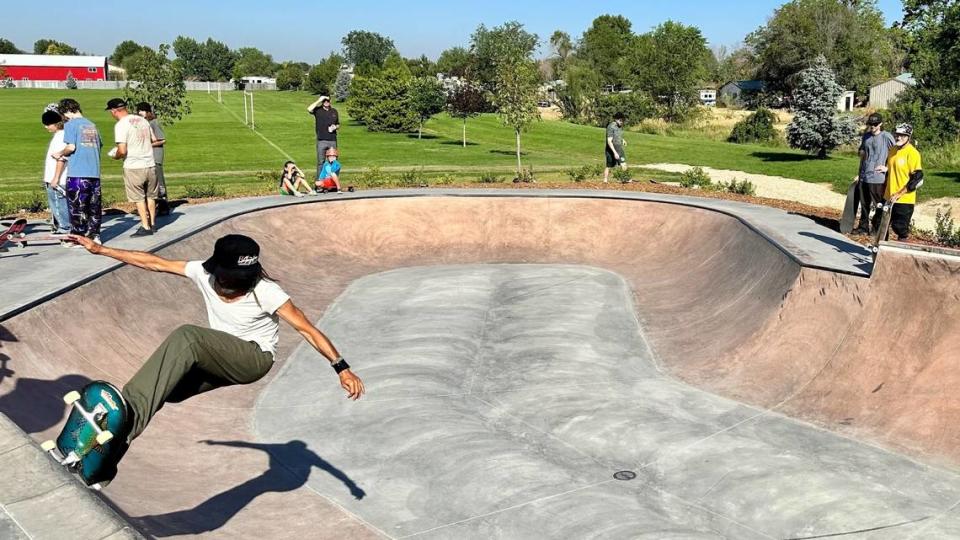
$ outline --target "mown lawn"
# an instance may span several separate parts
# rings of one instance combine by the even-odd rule
[[[304,92],[258,92],[255,96],[257,131],[243,126],[243,105],[240,93],[224,92],[222,104],[206,92],[191,92],[193,114],[167,129],[166,169],[172,194],[179,197],[187,187],[214,183],[228,194],[262,191],[289,155],[307,172],[316,168],[312,119],[304,109],[315,98]],[[344,122],[339,138],[346,176],[370,167],[383,167],[386,173],[426,167],[430,174],[449,173],[471,181],[486,171],[508,177],[516,162],[513,131],[501,125],[495,114],[467,120],[467,148],[460,146],[462,122],[443,114],[426,123],[423,140],[416,135],[371,133],[349,119],[345,106],[336,104]],[[43,156],[49,136],[38,121],[44,105],[70,95],[79,100],[87,116],[97,124],[106,144],[103,165],[104,183],[108,198],[121,196],[120,164],[106,158],[106,150],[113,141],[113,121],[103,109],[105,102],[119,92],[87,90],[79,91],[0,89],[0,198],[13,198],[39,194]],[[627,135],[629,163],[637,165],[662,162],[706,166],[787,177],[814,182],[829,182],[842,192],[857,169],[856,157],[839,155],[821,161],[794,150],[755,145],[739,145],[709,140],[631,133]],[[533,167],[538,175],[565,180],[563,169],[602,162],[603,129],[554,121],[537,122],[522,138],[524,165]],[[920,198],[960,196],[960,171],[928,170],[928,179]]]

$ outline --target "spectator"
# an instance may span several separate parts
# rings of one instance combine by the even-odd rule
[[[81,107],[75,99],[65,98],[58,103],[58,110],[65,120],[64,135],[65,148],[52,154],[53,158],[58,160],[70,155],[70,164],[66,187],[66,191],[70,212],[71,234],[90,237],[96,244],[101,244],[100,231],[102,219],[100,166],[100,153],[102,146],[102,141],[95,124],[83,117]]]
[[[911,142],[913,128],[909,123],[897,124],[894,134],[895,146],[887,160],[886,166],[877,166],[876,171],[886,173],[885,199],[893,204],[891,211],[891,227],[901,242],[909,238],[910,225],[916,201],[916,191],[923,183],[923,174],[920,154]]]
[[[305,194],[299,191],[299,187],[303,187],[309,194],[317,194],[309,185],[304,174],[296,165],[294,161],[287,161],[285,164],[280,176],[279,187],[279,191],[281,195],[289,195],[301,197]]]
[[[860,202],[861,218],[856,233],[869,234],[871,230],[871,220],[870,213],[884,198],[884,191],[886,178],[884,173],[876,171],[877,167],[885,164],[890,150],[894,145],[894,138],[882,129],[882,118],[879,114],[875,113],[869,116],[867,122],[867,130],[862,137],[859,149],[860,165],[858,186]],[[877,212],[873,219],[872,229],[876,229],[879,223],[881,212]]]
[[[134,232],[133,237],[148,236],[154,234],[156,211],[156,200],[159,195],[152,144],[153,138],[149,123],[146,119],[128,112],[126,102],[118,97],[108,101],[106,108],[117,122],[114,130],[116,146],[109,154],[114,160],[123,160],[123,173],[124,185],[128,201],[136,203],[141,222],[140,228]]]
[[[48,109],[42,115],[41,119],[44,126],[52,135],[46,154],[43,180],[45,187],[54,230],[54,234],[70,234],[70,212],[65,190],[62,185],[61,179],[67,177],[67,158],[56,159],[54,155],[59,153],[65,148],[64,137],[64,126],[63,117],[55,110]],[[70,246],[74,244],[64,240],[60,243],[65,246]]]
[[[339,178],[339,174],[341,166],[338,160],[339,152],[337,148],[328,148],[325,153],[325,160],[316,184],[316,193],[332,191],[342,193]]]
[[[625,116],[619,112],[614,115],[613,121],[609,123],[606,129],[605,154],[606,167],[604,171],[604,183],[608,183],[610,169],[618,166],[625,171],[627,167],[624,147],[626,143],[623,138],[623,128],[625,121]]]
[[[153,138],[152,145],[158,189],[157,210],[157,215],[160,216],[168,215],[170,212],[163,168],[164,156],[165,134],[160,123],[154,113],[150,104],[146,102],[139,102],[136,107],[137,114],[147,120],[150,126]]]
[[[325,162],[326,150],[329,148],[337,148],[337,131],[340,126],[339,116],[337,110],[331,106],[330,98],[327,96],[320,96],[319,99],[307,107],[307,111],[315,117],[315,129],[317,141],[316,145],[317,153],[317,176],[319,179],[321,170]]]

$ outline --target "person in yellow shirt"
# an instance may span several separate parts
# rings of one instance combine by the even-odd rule
[[[897,124],[894,134],[895,145],[891,150],[885,166],[877,166],[876,171],[886,173],[886,184],[884,194],[885,200],[894,203],[891,210],[891,227],[901,242],[909,238],[910,224],[916,202],[916,191],[923,183],[923,173],[920,153],[911,142],[913,128],[909,123]]]

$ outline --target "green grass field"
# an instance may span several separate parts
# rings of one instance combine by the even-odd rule
[[[172,196],[181,196],[189,186],[215,184],[227,194],[263,192],[272,182],[272,175],[290,155],[307,172],[316,169],[312,118],[304,109],[314,98],[304,92],[259,92],[255,95],[257,131],[244,127],[241,93],[223,92],[223,104],[206,92],[191,92],[193,114],[166,130],[168,139],[165,169]],[[339,137],[346,180],[364,168],[379,167],[389,174],[425,167],[429,174],[452,174],[471,182],[487,171],[508,178],[515,165],[513,130],[502,126],[495,114],[467,120],[468,147],[461,147],[461,122],[443,114],[427,122],[422,141],[413,135],[370,133],[350,120],[344,106],[337,106],[344,124]],[[103,109],[105,102],[120,92],[88,90],[79,91],[7,89],[0,91],[0,200],[39,196],[42,161],[49,136],[38,119],[46,104],[71,95],[79,100],[87,116],[98,125],[105,142],[103,170],[106,199],[121,197],[120,164],[105,157],[112,140],[113,121]],[[710,140],[630,133],[627,137],[629,162],[633,165],[659,162],[698,165],[794,178],[814,182],[830,182],[841,192],[857,170],[857,158],[841,154],[822,161],[793,150],[755,145],[738,145]],[[536,122],[522,138],[524,166],[532,166],[540,178],[566,179],[562,169],[602,162],[603,129],[556,121]],[[923,199],[960,195],[960,171],[927,170],[928,181],[921,193]]]

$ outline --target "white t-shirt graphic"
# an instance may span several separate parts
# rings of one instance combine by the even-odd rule
[[[185,275],[197,285],[203,296],[207,309],[209,324],[212,329],[223,331],[243,340],[256,342],[263,351],[273,353],[279,338],[279,317],[275,312],[290,299],[277,283],[262,278],[251,292],[233,302],[225,302],[216,293],[213,286],[214,277],[204,269],[201,261],[188,261],[185,267]]]
[[[127,155],[123,162],[123,169],[143,169],[155,166],[152,144],[152,132],[148,121],[138,115],[128,114],[116,122],[115,129],[115,140],[118,144],[122,143],[127,145]]]

